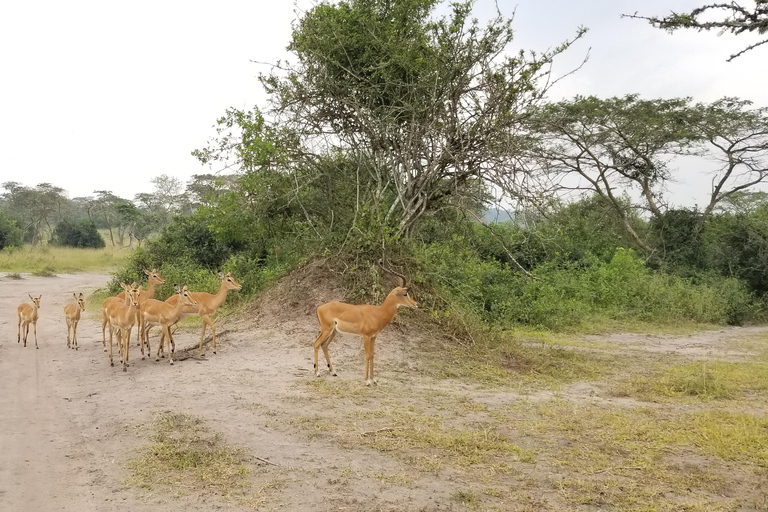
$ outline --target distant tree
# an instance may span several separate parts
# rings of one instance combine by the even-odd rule
[[[53,231],[53,226],[66,216],[71,201],[64,194],[64,190],[49,183],[42,183],[33,188],[24,186],[17,182],[6,182],[1,185],[7,191],[4,195],[10,213],[21,222],[21,228],[24,233],[29,235],[29,239],[33,245],[42,242],[44,233],[50,235]]]
[[[720,32],[730,32],[737,35],[751,32],[763,35],[768,32],[768,0],[755,0],[753,5],[743,6],[735,1],[724,3],[707,4],[684,13],[672,13],[665,17],[650,17],[634,15],[621,15],[624,17],[648,20],[654,27],[673,32],[680,29],[694,29],[698,31],[716,30]],[[768,43],[768,38],[748,46],[737,53],[730,56],[726,61],[730,61],[759,46]]]
[[[81,248],[101,248],[105,247],[105,243],[99,234],[95,224],[89,220],[74,221],[65,219],[59,222],[54,231],[52,239],[52,243],[59,245]]]
[[[581,97],[544,106],[533,116],[530,129],[540,135],[532,150],[532,159],[565,189],[586,190],[595,193],[612,205],[637,245],[647,252],[654,252],[653,248],[634,231],[626,205],[619,197],[626,191],[636,191],[642,199],[631,206],[645,211],[658,218],[665,217],[667,207],[664,192],[667,184],[676,177],[675,157],[685,155],[698,157],[707,162],[719,162],[719,168],[707,171],[711,181],[711,192],[706,204],[695,216],[695,228],[698,232],[719,203],[736,194],[768,180],[768,108],[750,109],[750,102],[727,97],[710,104],[701,103],[693,104],[689,98],[644,100],[633,94],[621,98],[600,99],[593,97]],[[677,226],[680,215],[671,219]]]
[[[0,250],[2,250],[6,247],[14,247],[22,245],[22,234],[21,229],[17,226],[16,221],[9,216],[0,208]]]

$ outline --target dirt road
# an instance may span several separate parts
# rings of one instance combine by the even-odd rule
[[[279,481],[282,492],[281,505],[291,510],[326,510],[335,500],[376,501],[379,490],[363,478],[342,492],[327,488],[327,468],[338,472],[372,467],[395,469],[396,463],[377,454],[351,461],[348,453],[323,442],[311,442],[299,435],[267,426],[278,417],[302,414],[310,397],[309,390],[297,388],[297,383],[310,381],[312,332],[252,331],[232,325],[220,330],[218,354],[184,359],[184,350],[196,355],[197,332],[176,333],[179,356],[174,367],[153,358],[141,360],[138,348],[132,343],[130,368],[124,373],[118,364],[110,368],[107,354],[102,351],[101,322],[85,313],[78,330],[79,351],[67,349],[63,308],[74,292],[89,294],[108,283],[109,275],[79,274],[45,278],[26,276],[19,281],[0,276],[0,511],[210,510],[221,506],[221,500],[214,495],[171,491],[174,496],[139,490],[125,483],[130,474],[127,464],[140,447],[151,444],[147,431],[140,428],[158,411],[173,411],[201,417],[233,446],[245,448],[253,456],[250,476],[258,499]],[[43,294],[38,325],[39,350],[34,349],[34,340],[25,348],[17,342],[16,308],[21,301],[29,301],[27,294]],[[351,338],[335,342],[334,353],[341,376],[362,385],[361,349],[358,340]],[[253,504],[229,503],[227,509],[253,510]],[[157,342],[157,332],[152,339],[153,351]],[[379,356],[385,366],[388,356]]]
[[[540,407],[572,407],[569,414],[592,411],[583,418],[634,414],[633,420],[658,410],[661,418],[710,405],[640,403],[612,392],[615,383],[577,381],[561,390],[529,394],[506,388],[486,389],[453,379],[435,379],[424,373],[424,355],[417,352],[420,341],[392,325],[379,337],[376,366],[381,386],[366,388],[363,383],[363,352],[358,337],[338,336],[330,352],[340,377],[313,376],[311,343],[317,332],[310,306],[274,301],[273,309],[291,312],[278,320],[247,315],[219,326],[219,353],[197,357],[198,331],[178,332],[176,365],[142,358],[134,343],[128,372],[112,366],[102,349],[100,320],[85,315],[78,330],[80,350],[67,349],[63,307],[75,291],[89,295],[107,283],[108,275],[81,274],[44,278],[26,276],[19,281],[0,276],[0,511],[132,511],[286,510],[290,511],[605,510],[624,507],[626,491],[639,476],[636,460],[619,449],[583,470],[584,461],[569,469],[558,459],[573,441],[572,429],[542,434],[557,416],[525,419]],[[128,464],[154,442],[148,425],[157,412],[192,415],[220,434],[222,441],[246,454],[248,488],[238,497],[204,485],[188,485],[183,481],[137,485]],[[669,511],[684,503],[699,503],[689,510],[709,510],[722,500],[726,510],[762,510],[768,503],[765,471],[699,454],[689,445],[658,453],[631,498]],[[756,357],[738,339],[761,343],[765,327],[717,330],[705,335],[671,337],[631,335],[599,338],[606,348],[573,347],[579,350],[595,350],[637,360],[627,370],[671,358],[681,363],[702,359],[741,361]],[[16,342],[16,308],[29,294],[43,294],[38,325],[39,351],[33,341],[25,348]],[[760,395],[746,405],[757,415]],[[656,473],[685,480],[657,479]],[[608,471],[628,474],[605,477]]]

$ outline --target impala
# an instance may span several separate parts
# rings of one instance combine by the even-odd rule
[[[243,287],[232,277],[230,271],[225,275],[221,272],[217,273],[222,281],[219,290],[216,294],[212,294],[203,292],[194,292],[190,294],[193,300],[197,302],[197,306],[192,306],[188,305],[183,308],[183,312],[179,319],[180,320],[188,316],[200,316],[203,322],[199,348],[201,354],[206,327],[209,324],[213,333],[213,353],[216,354],[216,331],[214,322],[209,318],[219,309],[226,299],[229,290],[239,290]],[[165,302],[175,306],[179,298],[178,294],[168,298]],[[175,343],[170,335],[170,330],[167,331],[170,339],[169,345],[175,350]],[[165,333],[162,332],[159,348],[162,352]]]
[[[129,364],[129,355],[130,337],[132,329],[136,321],[136,314],[138,310],[139,299],[142,289],[129,286],[122,282],[121,285],[126,292],[124,304],[112,302],[107,308],[107,314],[109,319],[110,329],[110,365],[114,367],[112,347],[113,337],[113,332],[119,329],[118,338],[118,345],[123,366],[123,371],[127,371]]]
[[[170,326],[178,321],[183,313],[183,310],[186,306],[197,307],[198,303],[193,299],[187,287],[180,288],[176,284],[174,287],[177,293],[177,300],[175,305],[165,302],[153,299],[142,302],[140,313],[142,317],[143,327],[142,335],[144,336],[146,345],[149,351],[149,332],[153,326],[161,326],[161,336],[166,333],[168,340],[168,351],[170,364],[173,365],[171,344]],[[160,360],[160,348],[158,346],[156,362]],[[151,358],[151,352],[147,355]]]
[[[23,346],[26,347],[29,328],[29,324],[33,325],[35,339],[36,349],[39,349],[36,333],[36,323],[38,319],[38,311],[40,304],[41,295],[36,298],[28,294],[28,295],[32,302],[32,305],[25,303],[20,304],[17,309],[18,315],[18,334],[17,343],[21,341],[21,333],[23,328],[24,330],[23,340],[24,342]]]
[[[70,329],[72,332],[72,339],[71,348],[77,350],[79,349],[76,338],[77,326],[79,322],[81,314],[81,311],[85,311],[84,295],[80,292],[79,297],[73,293],[73,296],[75,300],[75,304],[67,304],[64,308],[64,313],[68,331],[67,336],[67,345],[70,349]]]
[[[356,305],[340,302],[329,302],[318,307],[316,312],[320,328],[320,333],[314,343],[314,365],[315,373],[319,378],[318,361],[318,351],[322,347],[329,371],[333,376],[337,375],[331,363],[328,350],[328,346],[334,338],[337,332],[360,335],[363,339],[366,359],[365,375],[366,385],[377,384],[374,374],[374,355],[376,338],[381,332],[393,319],[400,307],[418,308],[418,304],[412,297],[406,285],[406,280],[403,275],[381,266],[384,270],[400,278],[401,286],[395,287],[388,295],[382,304],[378,306],[370,305]]]
[[[148,281],[147,290],[141,294],[141,303],[154,297],[155,285],[165,283],[165,280],[158,274],[156,269],[148,270],[143,268],[143,272],[148,276]],[[104,302],[102,308],[103,316],[102,323],[103,345],[104,351],[106,351],[105,332],[106,325],[108,324],[108,317],[106,313],[106,308],[110,301],[118,304],[123,303],[125,296],[125,291],[118,293],[118,296],[107,298]],[[140,315],[137,314],[137,318],[139,334],[141,334],[142,327]],[[135,282],[132,287],[133,288],[137,287],[136,286]],[[143,355],[143,344],[141,348]],[[141,335],[139,341],[141,344]]]

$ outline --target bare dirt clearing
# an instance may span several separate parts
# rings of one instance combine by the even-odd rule
[[[427,352],[398,325],[391,325],[379,338],[376,363],[381,386],[366,388],[363,381],[363,353],[359,337],[339,336],[330,353],[340,377],[313,378],[311,344],[317,334],[310,308],[299,306],[290,321],[275,323],[275,312],[218,323],[219,354],[196,357],[197,329],[177,333],[178,363],[142,359],[134,342],[128,372],[111,366],[102,348],[100,322],[85,314],[78,329],[79,352],[67,348],[63,308],[74,292],[89,294],[109,280],[106,274],[77,274],[48,278],[0,279],[0,384],[0,510],[350,510],[767,510],[768,410],[759,370],[766,369],[766,328],[728,329],[687,337],[606,336],[605,351],[622,360],[601,379],[551,385],[510,374],[509,386],[483,386],[471,382],[430,377],[434,352]],[[751,364],[757,373],[738,373],[736,393],[725,399],[659,392],[636,383],[649,374],[703,359],[737,365],[711,379],[725,379]],[[28,294],[43,294],[38,324],[39,350],[16,344],[16,307]],[[159,440],[157,421],[166,421],[166,436],[191,432],[171,465],[147,467],[166,454],[169,444]],[[236,455],[233,474],[219,479],[206,457],[221,447]]]

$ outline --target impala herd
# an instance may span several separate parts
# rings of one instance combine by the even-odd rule
[[[109,364],[114,367],[113,340],[117,339],[118,352],[124,372],[129,367],[130,336],[135,326],[143,361],[146,347],[147,357],[151,357],[149,332],[155,326],[161,329],[155,361],[165,356],[164,344],[167,344],[167,356],[172,366],[175,346],[170,328],[187,316],[201,316],[202,322],[199,349],[201,353],[206,329],[210,325],[213,334],[212,351],[216,355],[216,328],[211,318],[225,301],[229,290],[241,290],[241,286],[230,273],[218,273],[221,281],[218,293],[190,292],[186,286],[174,285],[176,293],[164,301],[154,299],[155,287],[166,282],[155,270],[143,270],[148,280],[146,291],[136,284],[121,283],[123,291],[116,296],[107,298],[102,305],[102,345],[106,353],[106,330],[109,329]],[[400,307],[419,308],[406,285],[406,277],[379,264],[382,269],[400,279],[401,283],[391,291],[381,305],[356,305],[340,302],[327,302],[316,309],[320,332],[314,343],[314,373],[319,378],[318,351],[322,348],[331,375],[338,375],[331,364],[328,347],[338,332],[362,336],[365,353],[365,375],[366,385],[378,383],[374,376],[374,352],[376,338],[393,319]],[[36,344],[38,349],[36,326],[41,297],[28,296],[33,304],[23,303],[18,306],[18,344],[23,340],[25,348],[31,323]],[[78,351],[77,326],[85,307],[85,296],[72,293],[75,301],[64,306],[64,314],[67,327],[67,347]]]

